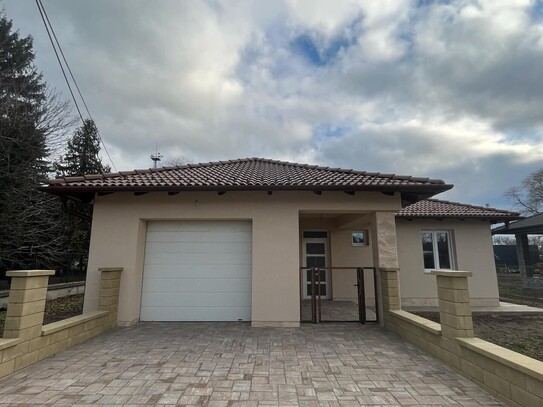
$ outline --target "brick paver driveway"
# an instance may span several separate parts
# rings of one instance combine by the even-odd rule
[[[246,323],[141,323],[133,327],[114,330],[0,380],[0,405],[53,405],[58,406],[109,405],[151,405],[270,406],[276,405],[329,406],[370,405],[403,406],[495,406],[502,405],[474,384],[422,351],[374,325],[339,324],[306,325],[298,329],[252,328]]]

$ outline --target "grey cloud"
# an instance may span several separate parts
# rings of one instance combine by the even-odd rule
[[[149,156],[156,147],[167,157],[185,156],[197,161],[258,156],[378,171],[444,178],[457,184],[450,196],[476,203],[501,199],[501,193],[543,162],[543,137],[540,108],[543,103],[543,81],[538,80],[543,68],[541,22],[527,20],[521,28],[497,31],[489,14],[472,21],[460,16],[460,3],[433,3],[421,8],[403,8],[397,16],[392,10],[381,19],[378,8],[373,10],[370,25],[362,10],[336,10],[330,19],[326,8],[305,18],[307,11],[293,9],[281,2],[237,3],[225,1],[185,2],[46,0],[46,7],[96,120],[119,169],[141,168],[152,165]],[[4,0],[6,11],[23,33],[34,34],[38,66],[50,84],[68,94],[32,0]],[[328,54],[330,61],[314,67],[289,44],[302,33],[309,33],[321,52],[340,38],[348,39],[348,45]],[[328,137],[321,131],[339,124],[347,129],[340,137]],[[303,6],[312,10],[321,6],[317,0]],[[479,187],[468,181],[476,175],[482,180]],[[482,143],[488,150],[471,147]],[[479,144],[477,138],[480,132],[485,139]]]

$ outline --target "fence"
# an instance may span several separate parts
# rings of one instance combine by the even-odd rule
[[[540,303],[543,304],[543,275],[535,274],[530,278],[525,278],[518,273],[497,273],[500,298],[506,300],[530,302]]]
[[[52,355],[91,338],[111,328],[116,325],[119,289],[122,268],[100,269],[101,279],[98,310],[49,324],[43,325],[46,296],[49,276],[55,275],[53,270],[32,270],[8,271],[7,274],[12,280],[3,338],[0,339],[0,378]]]
[[[493,394],[515,407],[543,407],[543,362],[537,360],[474,337],[471,308],[469,298],[468,279],[473,273],[462,271],[435,270],[431,273],[436,276],[438,291],[440,317],[441,325],[395,307],[388,307],[385,316],[385,327],[432,354],[465,374]],[[381,273],[382,282],[398,280],[396,271]],[[390,284],[382,284],[384,296],[395,297],[396,291],[389,292]]]

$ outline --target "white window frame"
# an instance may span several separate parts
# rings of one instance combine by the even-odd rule
[[[424,273],[430,273],[434,269],[438,270],[441,269],[439,262],[438,248],[437,243],[437,234],[442,233],[446,233],[448,237],[448,244],[449,258],[451,267],[450,269],[454,270],[456,269],[454,252],[453,247],[453,234],[451,230],[421,230],[420,236],[422,244],[422,235],[425,233],[432,233],[432,243],[433,247],[434,263],[435,267],[431,269],[424,268]],[[423,254],[423,268],[424,266],[424,252]]]

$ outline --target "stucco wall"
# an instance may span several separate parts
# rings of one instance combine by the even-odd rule
[[[452,232],[454,257],[456,269],[473,271],[473,278],[469,280],[470,288],[471,302],[473,306],[499,306],[499,298],[489,223],[478,220],[445,220],[441,221],[416,219],[412,221],[397,219],[396,223],[397,227],[398,251],[400,266],[400,286],[402,306],[437,305],[437,291],[434,279],[431,275],[424,272],[424,268],[421,238],[420,234],[422,230],[448,230]]]
[[[252,320],[254,325],[276,324],[295,325],[299,323],[299,250],[300,246],[299,221],[300,213],[363,213],[377,210],[395,212],[400,206],[399,196],[387,196],[380,193],[358,193],[353,196],[338,192],[324,192],[320,195],[309,192],[274,192],[272,196],[262,192],[229,192],[221,196],[213,192],[188,192],[170,196],[166,193],[151,193],[139,196],[129,193],[118,193],[96,197],[94,209],[84,310],[95,310],[97,305],[99,285],[98,267],[124,267],[120,291],[118,318],[119,324],[130,324],[139,320],[146,225],[147,220],[251,220],[253,245]]]

